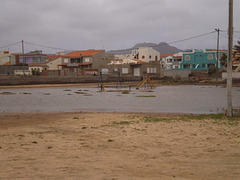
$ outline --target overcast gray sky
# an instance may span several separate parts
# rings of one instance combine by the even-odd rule
[[[0,0],[1,4],[0,9],[0,47],[24,40],[24,41],[36,44],[67,49],[81,50],[88,49],[104,49],[109,50],[129,48],[140,42],[151,42],[155,43],[166,42],[171,42],[195,36],[213,31],[216,27],[226,31],[228,27],[228,0]],[[179,43],[170,44],[181,49],[196,48],[216,48],[216,40],[217,34],[215,33],[203,37]],[[240,0],[234,0],[234,31],[240,31]],[[55,52],[60,50],[49,49],[43,48],[28,44],[25,44],[25,51],[37,49],[41,49],[45,52]],[[221,32],[220,41],[220,48],[227,48],[227,32]],[[1,50],[21,51],[21,43]],[[234,34],[235,44],[240,36],[240,32]]]

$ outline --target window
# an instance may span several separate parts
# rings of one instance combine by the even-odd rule
[[[195,68],[197,66],[194,64],[192,64],[192,68]]]
[[[151,59],[151,55],[149,55],[149,59]]]
[[[185,60],[190,60],[190,55],[186,55],[185,58]]]
[[[212,60],[213,58],[213,56],[214,55],[210,54],[207,56],[208,60]]]
[[[153,68],[153,73],[157,73],[157,72],[156,68]]]
[[[148,74],[151,73],[157,73],[157,72],[156,68],[147,68],[147,72]]]
[[[89,63],[90,61],[90,59],[89,58],[85,58],[85,63]]]
[[[68,63],[68,59],[64,59],[64,63]]]
[[[150,68],[147,68],[147,73],[150,73]]]
[[[174,69],[178,69],[178,66],[176,65],[175,64]]]
[[[102,74],[108,74],[108,69],[107,68],[103,68],[102,70]]]
[[[122,68],[122,74],[128,74],[128,68]]]
[[[145,56],[143,54],[142,59],[145,59]]]
[[[207,66],[204,64],[202,64],[202,67],[205,68]]]
[[[183,67],[185,69],[190,69],[190,64],[184,64]]]

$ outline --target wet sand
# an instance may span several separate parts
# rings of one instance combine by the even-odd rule
[[[113,113],[40,113],[1,113],[0,118],[0,175],[1,179],[96,179],[103,180],[142,179],[158,180],[162,179],[166,180],[171,179],[192,179],[196,180],[205,179],[240,179],[240,118],[233,120],[227,120],[221,117],[219,121],[216,117],[207,116],[205,117],[184,117],[178,114],[157,114]]]

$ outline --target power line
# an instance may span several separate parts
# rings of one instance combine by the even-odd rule
[[[166,43],[168,44],[172,44],[185,41],[201,37],[214,33],[216,33],[216,31],[213,31],[206,33],[191,37],[180,40],[175,41],[171,42]],[[47,48],[60,50],[73,51],[69,49],[55,48],[57,47],[50,47],[42,45],[40,45],[28,42],[25,41],[26,44],[29,44],[42,47]],[[156,45],[154,46],[150,46],[153,47],[158,46],[160,45]],[[164,46],[167,44],[164,44],[160,46]]]
[[[71,51],[73,50],[60,48],[55,47],[51,47],[43,45],[41,45],[37,44],[24,41],[24,43],[32,45],[41,47],[50,49],[61,50],[67,51]]]
[[[220,34],[221,36],[227,39],[228,39],[228,37],[221,33]]]
[[[220,31],[228,33],[228,31],[226,30],[220,30]],[[240,33],[240,31],[232,31],[235,33]]]
[[[220,34],[221,36],[227,39],[229,38],[221,33]],[[237,43],[238,41],[239,40],[234,40],[233,38],[233,41]]]
[[[216,31],[212,31],[207,33],[206,33],[191,37],[180,40],[175,41],[171,42],[166,43],[168,44],[173,44],[185,41],[194,39],[208,35],[214,33],[216,33]],[[59,50],[70,51],[74,51],[71,49],[66,49],[62,48],[54,47],[47,46],[33,43],[24,41],[24,43],[31,45],[32,45],[45,48]],[[21,41],[19,41],[19,42],[11,44],[6,46],[0,47],[0,49],[8,47],[14,45],[21,43]],[[163,44],[160,46],[164,46],[167,44]],[[153,47],[158,46],[160,45],[154,45],[156,46],[151,46]],[[225,30],[220,30],[223,31]],[[222,36],[224,36],[223,34]]]
[[[19,42],[11,44],[4,46],[0,47],[0,49],[1,49],[15,45],[21,43],[21,41],[19,41]]]
[[[183,39],[181,40],[170,42],[167,44],[172,44],[185,41],[197,38],[208,35],[214,33],[216,33],[216,31],[212,31],[212,32],[205,33],[200,35],[188,38]]]
[[[171,44],[172,44],[185,41],[197,38],[201,37],[214,33],[216,33],[216,31],[212,31],[207,33],[206,33],[191,37],[180,40],[175,41],[171,42],[166,42],[166,44],[158,45],[150,46],[153,47],[160,46],[164,46],[168,44],[168,45]]]

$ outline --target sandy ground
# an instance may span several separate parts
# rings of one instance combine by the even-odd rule
[[[201,180],[210,179],[234,179],[232,180],[240,179],[240,119],[232,121],[228,120],[219,120],[206,118],[202,119],[183,118],[179,115],[155,114],[91,113],[45,113],[41,114],[31,113],[13,113],[9,114],[0,114],[0,179],[67,179],[120,180],[131,179],[135,180],[144,179],[150,180],[187,179]]]

